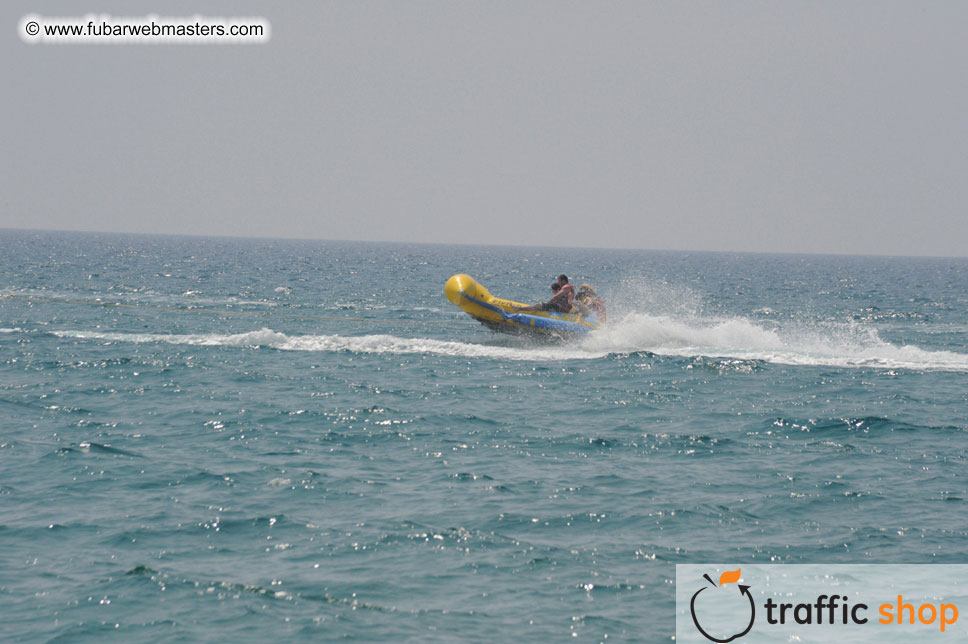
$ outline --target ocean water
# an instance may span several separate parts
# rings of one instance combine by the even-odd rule
[[[6,230],[0,234],[0,636],[3,642],[524,641],[663,642],[675,635],[675,563],[964,563],[968,547],[968,260],[420,245],[110,235]],[[549,344],[490,333],[445,300],[442,284],[457,271],[472,274],[499,296],[539,302],[558,273],[595,284],[609,306],[609,328],[573,343]]]

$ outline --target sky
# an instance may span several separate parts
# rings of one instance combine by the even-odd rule
[[[0,227],[356,240],[729,251],[968,256],[968,3],[951,1],[749,2],[507,0],[443,1],[140,2],[12,0],[2,3]],[[271,24],[271,40],[263,45],[30,45],[19,37],[18,22],[27,14],[54,15],[264,16]]]

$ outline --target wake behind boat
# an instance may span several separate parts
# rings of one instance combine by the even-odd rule
[[[493,296],[485,287],[467,274],[458,274],[450,277],[445,286],[445,294],[450,301],[466,313],[492,330],[513,334],[534,334],[564,337],[584,335],[601,327],[600,322],[590,314],[585,316],[575,313],[562,313],[550,311],[535,311],[521,312],[515,309],[524,308],[525,304]]]

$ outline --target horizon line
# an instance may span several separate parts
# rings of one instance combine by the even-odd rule
[[[225,239],[281,241],[308,241],[371,244],[386,244],[438,246],[451,246],[572,250],[631,251],[664,253],[695,253],[757,255],[770,255],[893,258],[946,259],[967,260],[968,255],[926,255],[906,254],[823,252],[797,251],[773,251],[690,249],[684,248],[669,249],[630,247],[582,246],[552,246],[520,244],[476,243],[430,241],[424,242],[370,239],[348,239],[313,237],[258,236],[246,235],[157,232],[140,232],[76,229],[32,228],[8,226],[0,226],[0,231],[10,231],[40,233],[71,233],[97,235],[113,235],[151,237],[185,237],[199,239]]]

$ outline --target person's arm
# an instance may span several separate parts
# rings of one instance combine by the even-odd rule
[[[564,296],[565,294],[559,292],[552,297],[548,302],[524,307],[515,307],[515,311],[544,311],[553,310],[553,306],[556,302],[558,300]]]
[[[569,293],[567,292],[560,291],[552,297],[546,304],[550,306],[555,305],[559,305],[563,303],[563,301],[568,303],[570,306],[572,298],[568,297]],[[573,296],[573,292],[571,295]]]
[[[563,288],[547,303],[550,305],[557,305],[557,308],[571,311],[574,301],[574,291],[573,287],[567,289]]]
[[[567,297],[567,302],[569,305],[573,305],[575,301],[575,292],[574,287],[569,284],[568,286],[571,286],[571,288],[567,289],[566,295]]]

